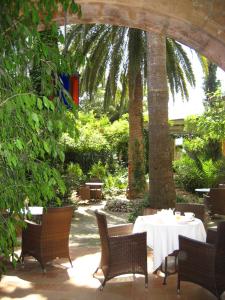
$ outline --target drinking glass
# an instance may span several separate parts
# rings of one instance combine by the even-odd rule
[[[179,211],[175,211],[175,216],[176,220],[179,220],[181,217],[181,212]]]

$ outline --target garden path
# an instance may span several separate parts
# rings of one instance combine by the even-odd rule
[[[97,209],[103,212],[106,201],[103,201],[100,203],[89,205],[79,206],[77,210],[75,211],[74,216],[72,221],[70,239],[70,245],[79,246],[81,247],[98,246],[100,245],[98,230],[96,219],[94,212]],[[107,216],[108,225],[122,224],[127,222],[128,214],[126,213],[122,213],[110,212],[104,211]]]

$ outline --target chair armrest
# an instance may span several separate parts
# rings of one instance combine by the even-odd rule
[[[133,223],[130,223],[126,224],[122,224],[113,226],[109,226],[108,228],[108,232],[109,236],[115,236],[128,235],[132,233],[133,227]]]
[[[26,219],[25,222],[27,225],[28,226],[36,225],[41,226],[41,225],[33,221],[29,220]]]
[[[179,261],[179,269],[181,272],[185,270],[186,276],[190,273],[192,277],[195,276],[201,277],[201,281],[205,277],[212,275],[213,277],[215,266],[215,259],[216,249],[214,245],[202,242],[182,236],[179,236],[179,253],[178,257]],[[198,279],[199,282],[199,278]]]
[[[26,238],[24,237],[29,236],[29,238],[35,238],[40,236],[42,226],[41,224],[37,224],[31,221],[25,220],[25,223],[26,225],[22,232],[23,238]]]

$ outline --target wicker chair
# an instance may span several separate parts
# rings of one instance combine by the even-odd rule
[[[219,299],[221,294],[225,291],[225,222],[221,222],[218,226],[217,234],[215,244],[210,244],[209,238],[207,238],[207,243],[203,243],[192,239],[181,236],[179,236],[179,257],[178,255],[179,265],[177,287],[177,291],[180,292],[180,281],[189,281],[198,284],[207,289],[211,292]]]
[[[211,188],[209,193],[206,195],[204,195],[204,201],[205,205],[209,212],[209,215],[212,216],[217,215],[215,214],[221,215],[225,215],[225,188]]]
[[[190,203],[176,203],[175,210],[176,211],[180,211],[182,215],[186,212],[192,212],[194,213],[196,218],[200,219],[203,223],[204,225],[205,219],[205,214],[206,216],[205,208],[204,204]]]
[[[205,207],[203,204],[189,203],[176,203],[175,210],[176,211],[180,211],[182,215],[186,212],[192,212],[194,213],[196,218],[200,219],[203,223],[204,225],[205,219]],[[168,276],[176,273],[178,268],[178,255],[179,251],[175,249],[175,251],[165,258],[165,262],[163,263],[161,267],[161,271],[165,274],[163,282],[164,286],[165,284]]]
[[[22,246],[21,259],[23,263],[26,255],[32,256],[38,260],[44,272],[45,272],[45,264],[50,261],[56,258],[68,258],[72,267],[72,264],[69,253],[69,249],[68,245],[69,241],[69,235],[73,210],[72,206],[56,208],[49,208],[46,213],[43,214],[41,224],[37,224],[33,222],[26,221],[27,226],[22,233]]]
[[[95,210],[99,231],[101,244],[101,260],[99,266],[94,273],[94,277],[97,272],[99,268],[102,270],[104,275],[104,279],[100,289],[102,290],[106,282],[107,281],[117,276],[124,274],[141,274],[145,276],[145,282],[146,288],[148,284],[147,261],[147,254],[146,233],[128,234],[132,228],[132,224],[116,226],[111,228],[107,228],[107,223],[105,215]]]

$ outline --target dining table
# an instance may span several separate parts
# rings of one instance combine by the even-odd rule
[[[184,216],[180,216],[179,218],[172,214],[162,214],[158,213],[158,214],[142,216],[138,216],[134,224],[133,233],[146,232],[147,234],[147,244],[153,251],[153,271],[156,271],[161,265],[164,259],[170,254],[179,249],[179,234],[199,241],[206,242],[206,232],[203,224],[201,220],[197,218],[188,219]]]

